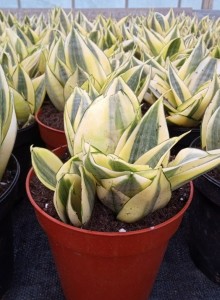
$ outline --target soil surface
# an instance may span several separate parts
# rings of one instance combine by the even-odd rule
[[[182,209],[186,202],[189,196],[189,183],[183,187],[173,192],[172,197],[170,201],[167,206],[157,211],[150,214],[141,220],[137,222],[130,224],[124,223],[117,220],[115,215],[110,209],[106,207],[97,199],[95,204],[90,222],[85,226],[83,228],[95,231],[110,232],[116,232],[122,229],[126,231],[131,231],[145,228],[154,226],[163,222],[170,218],[176,214]],[[30,184],[31,193],[36,202],[43,210],[56,219],[60,220],[57,214],[53,204],[53,191],[48,190],[47,188],[42,185],[36,176],[34,176]]]
[[[50,127],[60,130],[64,130],[64,123],[63,116],[63,112],[58,111],[55,107],[50,100],[45,100],[43,106],[42,104],[41,113],[39,116],[39,120],[44,124]]]

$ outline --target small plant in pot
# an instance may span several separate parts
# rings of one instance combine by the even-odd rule
[[[66,147],[55,149],[55,154],[44,148],[31,147],[33,169],[29,172],[26,183],[27,193],[35,209],[38,219],[48,236],[66,298],[71,299],[75,297],[80,300],[87,299],[104,299],[143,300],[149,297],[150,293],[169,240],[180,224],[183,214],[189,205],[192,197],[192,185],[188,201],[183,204],[182,209],[169,219],[159,224],[147,227],[146,223],[141,227],[132,227],[153,212],[163,208],[169,203],[173,191],[187,183],[192,179],[216,166],[220,161],[220,153],[210,153],[197,149],[186,148],[179,153],[176,158],[170,161],[170,150],[181,137],[169,138],[162,100],[161,98],[148,110],[144,117],[140,119],[140,109],[137,98],[130,89],[129,96],[121,89],[121,85],[114,85],[114,90],[111,86],[107,92],[93,101],[81,115],[84,104],[83,99],[84,95],[75,90],[73,96],[67,101],[64,113],[65,127],[70,157],[64,164],[58,156],[66,151]],[[98,206],[107,210],[115,222],[119,222],[119,227],[115,230],[102,231],[98,229],[91,228],[91,224],[97,219],[101,218],[101,214],[95,215]],[[58,220],[51,216],[36,204],[35,198],[39,191],[39,187],[45,185],[44,192],[49,192],[58,216]],[[110,223],[105,215],[103,219],[106,224]]]
[[[196,45],[191,51],[190,55],[185,59],[183,64],[177,67],[178,60],[171,62],[167,62],[167,66],[164,70],[163,78],[160,74],[156,74],[152,79],[150,83],[150,91],[157,97],[163,95],[164,99],[164,104],[166,111],[170,135],[173,136],[178,135],[191,130],[190,134],[184,137],[176,146],[176,152],[182,148],[189,146],[194,139],[199,136],[200,130],[200,124],[207,107],[213,98],[219,86],[217,80],[217,71],[218,59],[214,57],[210,53],[206,47],[202,37],[198,41]]]
[[[39,110],[45,98],[45,79],[44,68],[45,62],[45,52],[43,48],[35,47],[33,45],[29,39],[21,29],[19,30],[20,38],[11,28],[7,28],[5,34],[5,39],[6,41],[2,52],[1,53],[1,64],[4,70],[13,99],[18,125],[18,130],[14,147],[13,152],[20,164],[21,168],[20,184],[19,185],[21,189],[20,195],[23,195],[25,191],[25,179],[28,171],[31,165],[31,161],[29,149],[31,143],[42,147],[43,143],[39,133],[38,126],[35,120],[35,116]]]
[[[9,286],[13,269],[13,239],[11,219],[11,210],[15,202],[16,196],[16,189],[20,171],[19,164],[16,159],[11,153],[13,148],[17,132],[17,123],[13,100],[2,68],[0,65],[0,104],[1,108],[0,119],[0,298]]]
[[[50,100],[50,102],[57,111],[63,113],[66,101],[76,86],[83,86],[86,91],[87,88],[92,99],[98,96],[101,88],[111,71],[111,66],[109,60],[101,49],[87,37],[83,36],[77,29],[73,28],[65,38],[60,37],[58,41],[51,47],[48,58],[46,69],[46,90]],[[63,139],[58,145],[58,141],[53,137],[46,136],[45,141],[49,148],[51,149],[57,146],[64,144]],[[41,113],[40,111],[36,119],[41,120]],[[64,131],[61,129],[63,137],[65,137]]]
[[[190,210],[190,229],[189,244],[190,252],[194,262],[203,273],[214,282],[220,284],[220,260],[219,256],[220,250],[220,230],[219,226],[220,212],[220,203],[219,199],[220,189],[220,185],[219,166],[212,171],[201,176],[194,181],[195,189],[193,204]],[[218,90],[215,95],[215,96],[209,105],[204,115],[201,128],[201,142],[199,138],[193,141],[192,145],[205,149],[209,152],[215,149],[220,149],[220,122],[219,124],[220,116],[220,90]]]

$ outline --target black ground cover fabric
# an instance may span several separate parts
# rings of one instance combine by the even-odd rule
[[[14,230],[15,262],[14,276],[10,288],[1,300],[65,300],[62,292],[49,247],[47,238],[38,223],[33,208],[26,198],[15,206],[13,213]],[[195,266],[190,257],[187,244],[188,222],[188,214],[187,212],[180,228],[171,240],[169,245],[152,293],[150,300],[197,300],[216,300],[220,299],[220,286],[212,282],[203,275]]]

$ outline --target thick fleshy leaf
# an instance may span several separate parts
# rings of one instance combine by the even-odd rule
[[[184,43],[182,38],[178,37],[170,41],[169,42],[169,43],[164,46],[160,53],[160,57],[162,57],[165,61],[167,57],[173,58],[171,57],[178,53],[183,51],[185,48]]]
[[[98,81],[100,85],[103,85],[106,79],[107,75],[104,70],[107,62],[107,56],[105,61],[99,61],[97,58],[98,53],[102,50],[97,50],[97,46],[90,41],[88,46],[84,39],[74,28],[69,34],[66,39],[65,44],[65,52],[67,64],[70,69],[75,70],[77,65],[78,65],[86,72],[90,75],[93,74],[94,78]],[[103,67],[102,65],[103,62]]]
[[[98,185],[97,188],[97,195],[100,201],[106,206],[114,212],[117,213],[120,211],[123,206],[129,199],[130,198],[119,191],[118,191],[113,188],[109,190],[106,189],[100,185]]]
[[[31,155],[32,165],[37,176],[42,183],[49,189],[55,191],[56,185],[57,184],[56,175],[59,170],[62,166],[63,164],[61,160],[52,152],[46,149],[38,147],[31,147]]]
[[[216,149],[220,149],[220,105],[215,112],[213,114],[209,120],[206,133],[206,149],[207,151]]]
[[[122,193],[128,197],[131,198],[151,184],[151,180],[148,179],[132,172],[130,174],[116,177],[117,178],[103,179],[101,181],[102,186],[106,189],[109,190],[112,188]]]
[[[174,160],[169,164],[167,168],[164,169],[164,173],[171,185],[171,189],[174,190],[180,187],[191,180],[207,172],[213,168],[220,164],[220,150],[214,152],[210,151],[208,152],[198,149],[189,148],[185,148],[179,152]]]
[[[0,108],[1,106],[0,113],[0,162],[1,160],[0,169],[0,180],[1,180],[12,152],[17,132],[17,121],[14,107],[12,98],[10,96],[9,88],[2,68],[0,65]]]
[[[103,92],[106,97],[109,97],[115,94],[120,91],[124,92],[129,98],[131,101],[136,111],[137,110],[138,110],[140,106],[139,103],[138,99],[134,92],[129,86],[129,85],[125,83],[124,79],[120,76],[112,80],[109,85],[104,92]]]
[[[206,56],[207,50],[207,49],[201,37],[190,55],[181,67],[178,73],[179,77],[183,80],[190,74],[195,71],[199,64],[204,58]]]
[[[19,57],[19,61],[22,61],[28,54],[27,48],[26,47],[24,43],[18,36],[11,28],[7,28],[6,31],[6,33],[14,50],[18,53]]]
[[[178,126],[187,127],[189,128],[199,126],[197,125],[201,122],[197,120],[194,120],[193,118],[185,116],[180,113],[178,114],[172,114],[166,118],[168,122],[169,123],[174,124]]]
[[[125,204],[117,216],[117,219],[124,222],[131,223],[136,221],[142,218],[151,212],[157,209],[164,207],[169,201],[171,197],[171,191],[169,182],[166,178],[162,171],[163,170],[158,170],[157,176],[155,177],[150,186],[138,193]]]
[[[180,78],[174,69],[171,64],[169,65],[168,74],[169,82],[173,93],[176,101],[177,105],[181,105],[183,102],[192,97],[190,91],[186,85]]]
[[[148,88],[151,77],[151,72],[147,75],[145,74],[143,65],[139,65],[141,66],[136,66],[130,69],[121,75],[122,78],[126,83],[132,90],[138,98],[140,103],[143,99],[144,95]]]
[[[189,83],[188,87],[191,92],[191,93],[195,93],[199,86],[200,86],[206,82],[213,79],[213,76],[216,70],[217,63],[217,59],[213,58],[209,56],[202,60],[196,69],[192,74],[189,79],[190,79],[190,83]]]
[[[154,30],[160,34],[163,35],[163,33],[164,33],[168,30],[169,26],[169,24],[166,18],[167,17],[158,12],[155,12],[153,15],[151,23],[153,30]]]
[[[42,75],[38,77],[33,79],[32,82],[35,94],[34,112],[35,115],[39,110],[40,109],[45,98],[46,92],[45,75],[44,73],[43,75]]]
[[[68,174],[68,173],[63,175],[57,183],[53,199],[53,202],[57,212],[62,221],[68,223],[70,222],[68,214],[68,210],[69,211],[72,218],[73,218],[73,214],[71,214],[72,207],[71,206],[72,202],[71,200],[72,196],[74,198],[75,218],[75,224],[76,222],[79,227],[81,224],[80,219],[80,215],[77,216],[76,210],[78,213],[80,208],[81,194],[81,179],[79,175],[75,174]]]
[[[32,114],[34,113],[35,101],[35,94],[33,84],[29,76],[22,67],[18,65],[18,66],[15,70],[12,77],[13,79],[13,87],[23,96],[26,101],[28,101]]]
[[[58,182],[54,196],[54,204],[56,208],[59,215],[64,222],[70,222],[75,226],[79,227],[88,222],[91,216],[94,205],[96,190],[96,183],[92,175],[89,173],[81,166],[79,168],[80,172],[80,176],[76,174],[65,174]]]
[[[79,125],[75,135],[74,146],[74,153],[76,154],[82,151],[82,145],[83,141],[87,142],[101,151],[105,153],[114,153],[116,147],[119,140],[121,136],[125,130],[135,118],[136,111],[131,101],[125,93],[119,92],[109,97],[105,97],[101,96],[91,103],[89,107],[86,111]],[[91,126],[87,127],[89,123]]]
[[[146,39],[146,43],[153,55],[157,56],[160,52],[164,46],[164,44],[162,40],[162,38],[158,38],[158,37],[155,32],[156,31],[150,30],[145,27],[144,30],[145,37]]]
[[[145,153],[162,142],[168,139],[169,135],[163,106],[162,99],[158,99],[150,108],[133,131],[122,149],[119,154],[119,157],[131,163],[135,162],[135,161]]]
[[[210,84],[208,81],[207,86],[204,90],[206,91],[203,96],[201,102],[199,106],[199,110],[198,108],[193,115],[193,119],[194,118],[198,120],[202,120],[205,112],[206,112],[208,106],[214,99],[217,92],[218,94],[218,92],[220,88],[220,83],[217,74],[215,74],[213,79],[212,80]]]
[[[30,107],[28,102],[23,98],[21,94],[17,92],[18,91],[10,87],[11,92],[13,96],[14,101],[14,105],[17,119],[19,125],[24,124],[28,119],[31,113]]]
[[[100,152],[95,153],[91,153],[89,149],[83,160],[84,165],[87,170],[95,177],[98,182],[103,179],[113,178],[118,176],[127,175],[131,172],[127,168],[124,172],[120,170],[120,174],[118,171],[111,170],[109,162],[110,158],[104,154]]]
[[[65,103],[63,87],[59,80],[56,77],[50,68],[47,64],[45,76],[46,86],[46,90],[49,97],[54,106],[58,109],[56,110],[63,111],[64,109]]]
[[[208,106],[206,110],[202,121],[201,132],[201,136],[202,148],[205,149],[206,145],[206,141],[208,134],[207,135],[207,130],[208,124],[211,118],[214,113],[220,106],[220,90],[218,90],[212,100]]]
[[[79,166],[82,164],[82,161],[80,157],[78,156],[73,156],[61,166],[56,175],[56,177],[57,183],[63,176],[64,175],[68,173],[71,174],[76,174],[80,176]]]
[[[1,101],[0,120],[0,129],[1,127],[0,134],[0,138],[1,144],[4,139],[8,131],[8,129],[10,126],[10,120],[12,112],[12,107],[11,103],[9,87],[3,70],[0,64],[0,97]]]
[[[66,102],[65,109],[65,113],[67,113],[73,128],[73,129],[75,133],[77,129],[84,113],[91,103],[92,102],[90,98],[87,93],[83,90],[77,87],[76,87],[71,95]]]
[[[76,87],[73,92],[69,98],[66,102],[64,112],[64,128],[69,150],[72,155],[74,154],[74,141],[75,133],[78,127],[83,115],[88,107],[91,103],[91,100],[88,95],[85,91],[77,87]]]
[[[169,138],[171,139],[166,140],[148,151],[140,157],[139,157],[137,161],[134,162],[134,164],[144,165],[148,165],[152,168],[157,168],[162,165],[165,167],[167,166],[169,161],[170,151],[174,145],[186,135],[190,132],[187,132],[177,137]]]
[[[81,206],[82,224],[86,224],[90,219],[93,209],[95,201],[96,191],[96,182],[93,176],[82,166],[80,167],[81,179]]]
[[[30,55],[29,55],[21,62],[21,66],[29,75],[32,79],[35,75],[35,74],[39,75],[38,72],[39,72],[38,68],[40,61],[42,53],[42,50],[40,49],[34,52]]]

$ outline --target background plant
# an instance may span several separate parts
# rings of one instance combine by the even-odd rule
[[[11,94],[5,76],[4,71],[0,65],[0,108],[1,106],[0,115],[0,181],[3,176],[9,160],[14,144],[17,132],[17,122],[15,112],[12,95]]]

